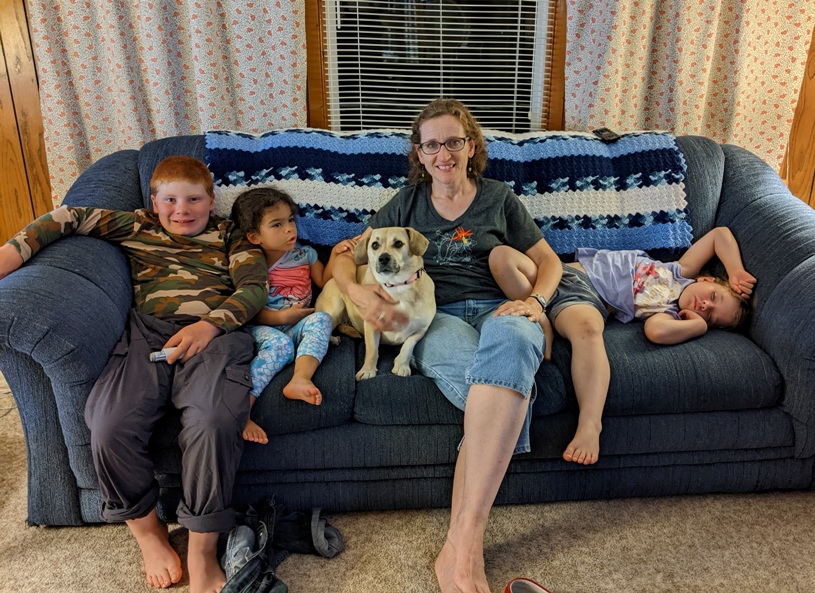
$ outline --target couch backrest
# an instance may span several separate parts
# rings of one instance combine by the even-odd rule
[[[490,158],[485,176],[510,182],[558,252],[565,256],[575,246],[638,247],[665,259],[672,259],[693,240],[712,228],[721,189],[724,159],[720,146],[707,138],[691,136],[679,137],[655,133],[626,134],[618,143],[606,145],[587,134],[563,133],[536,133],[519,136],[487,131]],[[163,139],[146,144],[139,153],[139,172],[145,206],[149,206],[149,178],[157,162],[172,154],[187,154],[208,162],[216,183],[216,211],[226,215],[235,196],[249,185],[274,184],[294,195],[309,223],[300,222],[301,236],[313,243],[332,244],[365,228],[369,215],[405,183],[408,143],[406,131],[374,131],[361,134],[336,134],[320,130],[296,129],[253,135],[222,132]],[[314,199],[317,192],[329,198]],[[315,182],[325,186],[315,192]]]

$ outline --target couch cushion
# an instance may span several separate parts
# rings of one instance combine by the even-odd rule
[[[463,424],[463,412],[454,407],[437,388],[432,380],[416,373],[408,377],[400,377],[390,373],[399,348],[392,346],[381,346],[378,364],[378,373],[376,377],[358,383],[354,411],[355,420],[368,424],[384,425]],[[536,376],[537,396],[533,410],[533,416],[543,416],[562,411],[566,405],[566,389],[559,370],[550,362],[544,362]],[[358,349],[357,355],[360,366],[364,356],[364,345],[361,340],[355,340]]]
[[[661,346],[650,343],[645,336],[642,323],[622,324],[612,319],[606,328],[604,337],[611,368],[611,380],[605,410],[605,416],[757,409],[778,406],[782,393],[782,379],[772,359],[746,337],[737,333],[714,329],[698,339],[672,346]],[[552,357],[563,376],[572,402],[574,397],[574,390],[569,370],[571,349],[565,340],[558,340]]]
[[[313,382],[319,387],[323,396],[323,403],[319,406],[314,406],[302,401],[288,399],[282,395],[282,388],[291,380],[294,365],[288,365],[275,376],[256,402],[252,412],[252,417],[269,435],[284,434],[342,425],[351,422],[355,387],[353,371],[354,367],[353,349],[350,344],[341,342],[338,346],[331,346],[313,378]]]

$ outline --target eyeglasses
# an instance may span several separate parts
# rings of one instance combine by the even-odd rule
[[[425,142],[418,145],[422,152],[427,155],[433,155],[439,152],[443,145],[449,152],[457,152],[462,150],[470,138],[468,137],[463,138],[457,137],[450,138],[444,142],[432,141]]]

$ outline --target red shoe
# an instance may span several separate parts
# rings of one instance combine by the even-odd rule
[[[507,583],[504,593],[551,593],[549,590],[529,579],[525,578],[514,578]]]

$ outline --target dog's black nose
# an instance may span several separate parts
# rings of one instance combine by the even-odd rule
[[[389,264],[391,260],[391,256],[387,253],[384,253],[379,256],[378,260],[380,264]]]

